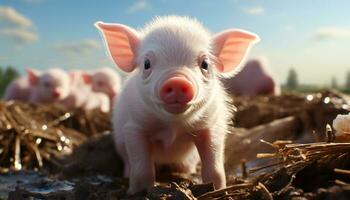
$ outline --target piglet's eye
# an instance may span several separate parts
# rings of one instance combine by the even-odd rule
[[[200,58],[198,64],[200,68],[201,73],[205,76],[203,77],[207,77],[208,78],[210,74],[209,67],[210,67],[210,63],[208,58],[203,56],[204,57]]]
[[[152,59],[152,62],[154,62],[154,57],[153,53],[149,53],[149,54],[145,56],[144,64],[143,68],[144,67],[143,71],[142,76],[144,80],[148,78],[151,75],[153,66],[151,65],[155,63],[152,63],[151,62]]]
[[[203,59],[203,61],[201,63],[201,69],[206,70],[208,70],[209,64],[208,65],[208,60],[207,59]]]
[[[101,81],[98,81],[97,84],[97,85],[101,87],[105,84]]]
[[[47,82],[45,82],[43,83],[44,87],[48,88],[51,87],[51,83]]]
[[[144,69],[147,70],[151,68],[151,63],[149,59],[145,59],[144,64]]]

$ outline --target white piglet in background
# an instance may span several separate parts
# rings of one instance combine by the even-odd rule
[[[51,68],[46,71],[42,72],[37,72],[32,70],[28,70],[29,81],[31,86],[31,92],[29,102],[36,103],[48,103],[57,102],[67,97],[70,91],[70,78],[68,74],[64,70],[57,68]]]
[[[34,73],[38,74],[40,72],[33,69],[27,69],[27,71],[28,75],[19,77],[12,81],[7,87],[4,94],[3,100],[7,101],[12,100],[16,100],[20,101],[25,102],[29,101],[31,90],[32,88],[29,79],[29,75],[30,73]]]
[[[68,95],[69,91],[70,80],[68,74],[64,71],[57,68],[53,68],[46,71],[41,72],[41,71],[31,69],[27,69],[27,77],[21,77],[13,81],[7,88],[4,96],[4,100],[18,100],[26,102],[37,103],[51,103],[62,100]]]
[[[133,72],[126,82],[114,108],[113,119],[114,137],[117,150],[125,164],[124,174],[129,177],[130,183],[128,192],[132,194],[152,187],[155,180],[155,164],[168,164],[183,172],[194,172],[200,158],[202,165],[202,182],[213,182],[216,189],[225,187],[226,183],[224,167],[224,151],[225,137],[228,132],[231,114],[227,96],[218,77],[223,76],[230,76],[245,56],[250,46],[258,40],[257,35],[237,29],[230,29],[213,36],[195,19],[184,17],[170,16],[157,18],[139,32],[125,25],[119,24],[110,24],[99,22],[95,24],[102,33],[109,53],[118,67],[126,72]]]
[[[69,72],[71,82],[70,87],[70,91],[66,98],[59,102],[69,108],[83,108],[89,110],[97,108],[106,113],[110,111],[110,101],[108,96],[104,93],[100,92],[96,92],[92,90],[91,79],[90,75],[83,71],[79,70],[73,70]]]
[[[80,70],[71,70],[70,72],[69,70],[70,82],[70,89],[69,93],[66,98],[62,99],[59,103],[62,104],[71,109],[74,108],[82,108],[87,100],[87,95],[86,95],[91,89],[89,85],[84,78],[84,72]]]
[[[100,92],[95,92],[91,90],[89,92],[85,94],[87,98],[87,101],[85,102],[83,107],[88,110],[98,108],[103,112],[108,113],[110,110],[110,101],[109,97],[105,94]]]
[[[266,58],[255,58],[257,59],[252,59],[248,61],[241,71],[237,73],[234,77],[226,78],[223,79],[224,86],[226,87],[229,93],[236,95],[248,96],[263,95],[281,95],[281,87],[279,83],[269,67],[268,63]]]
[[[95,92],[101,92],[105,94],[109,97],[111,103],[113,103],[116,97],[119,93],[121,88],[121,79],[118,73],[114,70],[110,68],[104,67],[100,68],[97,68],[99,69],[93,71],[90,76],[92,90]]]

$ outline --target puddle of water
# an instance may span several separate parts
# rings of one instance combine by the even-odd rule
[[[0,174],[0,199],[7,199],[9,192],[16,190],[16,187],[22,188],[31,193],[46,195],[51,193],[62,192],[62,191],[67,192],[73,191],[80,182],[85,181],[92,185],[97,186],[102,185],[106,183],[113,183],[113,177],[103,175],[99,175],[91,176],[69,180],[56,180],[48,177],[38,172],[30,171],[19,171],[17,172],[12,172]]]
[[[11,172],[0,175],[0,199],[7,199],[9,191],[14,191],[17,187],[24,188],[30,192],[42,194],[48,194],[52,192],[65,191],[69,191],[74,189],[74,183],[69,181],[65,181],[53,180],[47,177],[36,172],[28,171],[22,171],[18,172]]]

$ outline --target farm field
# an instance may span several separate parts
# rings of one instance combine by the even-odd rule
[[[290,199],[298,197],[308,199],[323,199],[346,198],[349,194],[349,153],[350,145],[346,137],[327,137],[326,125],[331,124],[336,115],[348,113],[350,96],[334,91],[326,90],[319,93],[301,94],[284,94],[278,97],[261,96],[253,97],[232,97],[235,108],[235,116],[232,120],[235,125],[226,139],[225,166],[228,182],[227,188],[213,192],[212,184],[200,184],[200,165],[196,174],[180,174],[172,171],[164,165],[157,170],[157,185],[147,193],[141,193],[131,196],[126,194],[128,183],[127,179],[121,178],[122,163],[115,152],[110,133],[109,115],[96,110],[87,112],[80,110],[68,110],[58,105],[36,105],[13,102],[1,102],[1,122],[2,126],[0,145],[2,150],[0,184],[0,197],[9,199],[38,198],[61,199],[135,199],[231,199]],[[20,118],[30,118],[35,120],[28,123]]]

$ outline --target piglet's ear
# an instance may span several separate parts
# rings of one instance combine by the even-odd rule
[[[88,73],[83,73],[82,76],[83,80],[85,84],[91,84],[92,80],[91,79],[91,75],[87,74]]]
[[[110,55],[117,66],[121,69],[126,72],[130,72],[134,70],[136,64],[135,59],[137,51],[140,41],[138,34],[135,30],[127,26],[120,24],[112,24],[100,22],[96,22],[95,25],[101,32],[103,36],[106,48],[107,48]]]
[[[33,69],[28,68],[26,69],[28,76],[28,78],[30,85],[36,85],[38,82],[39,72]]]
[[[219,72],[225,73],[232,72],[235,68],[239,66],[244,59],[247,53],[252,45],[260,40],[257,35],[243,30],[235,29],[231,29],[219,33],[214,36],[213,40],[215,55],[218,59],[217,68]]]

